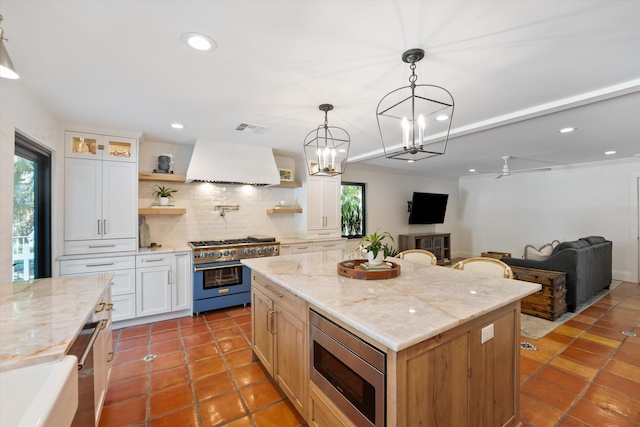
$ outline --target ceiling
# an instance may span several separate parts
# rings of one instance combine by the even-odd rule
[[[351,135],[350,161],[451,178],[473,174],[469,170],[500,172],[505,154],[521,158],[510,161],[511,170],[619,159],[640,155],[640,1],[261,1],[47,1],[1,0],[0,7],[6,47],[21,78],[17,81],[1,80],[0,85],[22,84],[64,123],[145,132],[145,140],[193,144],[196,138],[272,147],[279,154],[302,155],[303,138],[325,120],[318,106],[330,102],[335,108],[328,115],[329,125],[343,127]],[[438,84],[452,93],[456,104],[446,155],[411,163],[384,158],[375,115],[377,102],[390,91],[408,84],[409,68],[401,59],[403,51],[422,47],[427,55],[417,66],[418,84]],[[185,32],[200,32],[216,40],[216,51],[198,52],[180,41]],[[262,135],[235,130],[242,122],[269,127]],[[562,135],[558,129],[569,126],[578,130]],[[181,131],[169,127],[174,122],[185,124]],[[617,154],[605,156],[607,150],[615,150]]]

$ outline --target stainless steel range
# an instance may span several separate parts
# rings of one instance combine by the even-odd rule
[[[238,239],[198,241],[189,242],[189,246],[193,249],[194,260],[193,295],[193,314],[242,304],[247,305],[251,300],[250,290],[251,290],[250,272],[249,268],[242,265],[239,260],[245,258],[275,256],[279,255],[280,244],[272,237],[256,235]]]

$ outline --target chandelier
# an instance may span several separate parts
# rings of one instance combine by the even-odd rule
[[[403,160],[411,162],[444,154],[446,150],[454,109],[454,101],[452,95],[444,88],[433,85],[416,84],[417,77],[415,73],[416,63],[424,57],[424,51],[420,49],[412,49],[403,53],[402,58],[403,62],[410,64],[411,74],[409,78],[410,85],[396,89],[383,97],[377,106],[376,113],[380,134],[386,158]]]
[[[325,113],[325,121],[318,128],[312,131],[305,137],[304,146],[305,159],[307,164],[309,175],[328,176],[333,176],[344,173],[350,145],[350,138],[348,133],[343,129],[338,127],[328,126],[327,112],[333,110],[333,105],[329,104],[320,104],[319,109]]]

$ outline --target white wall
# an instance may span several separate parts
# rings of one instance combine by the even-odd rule
[[[555,239],[572,239],[593,235],[600,235],[613,242],[613,279],[638,281],[638,235],[637,178],[640,174],[640,157],[621,160],[594,163],[562,168],[546,172],[516,174],[496,180],[492,175],[460,178],[459,191],[459,217],[460,249],[465,257],[478,256],[485,250],[511,252],[513,257],[521,257],[526,243],[538,247]]]
[[[166,246],[184,246],[188,241],[245,237],[252,234],[270,235],[278,238],[293,237],[295,233],[294,226],[294,214],[267,214],[265,210],[275,207],[280,200],[295,202],[294,189],[289,188],[258,187],[246,185],[204,183],[200,182],[184,183],[145,181],[140,181],[138,189],[139,207],[150,207],[154,202],[152,195],[156,185],[164,185],[179,191],[173,195],[175,206],[186,208],[186,215],[146,215],[145,219],[150,229],[151,241]],[[174,163],[171,167],[175,174],[185,174],[194,147],[185,145],[145,141],[141,146],[139,152],[139,172],[150,172],[157,167],[157,156],[164,154],[172,154]],[[223,218],[215,209],[215,205],[240,205],[239,211],[228,211]],[[276,156],[277,166],[294,170],[295,180],[295,165],[293,160]]]
[[[52,249],[54,259],[62,250],[63,223],[62,219],[63,201],[63,171],[64,153],[60,125],[52,113],[43,108],[36,97],[25,90],[21,80],[11,80],[0,78],[0,282],[8,282],[12,281],[12,255],[11,251],[13,212],[13,162],[16,130],[45,146],[52,151],[52,184],[53,188],[52,201],[52,235],[53,240]]]
[[[433,177],[427,175],[407,174],[350,164],[342,176],[342,181],[366,183],[366,233],[370,234],[379,228],[392,234],[396,240],[395,248],[397,247],[397,235],[425,232],[440,232],[451,233],[452,257],[456,257],[460,236],[458,230],[458,180]],[[413,192],[428,192],[449,194],[449,198],[444,223],[435,225],[408,225],[407,201],[411,200]],[[358,241],[350,241],[348,247],[352,248],[357,246]]]

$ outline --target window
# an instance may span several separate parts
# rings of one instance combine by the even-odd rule
[[[16,132],[15,137],[14,173],[13,228],[12,244],[13,281],[30,280],[40,278],[51,277],[51,153],[39,145]]]
[[[342,230],[342,236],[349,238],[360,238],[366,234],[365,229],[365,183],[342,182],[341,191]]]

